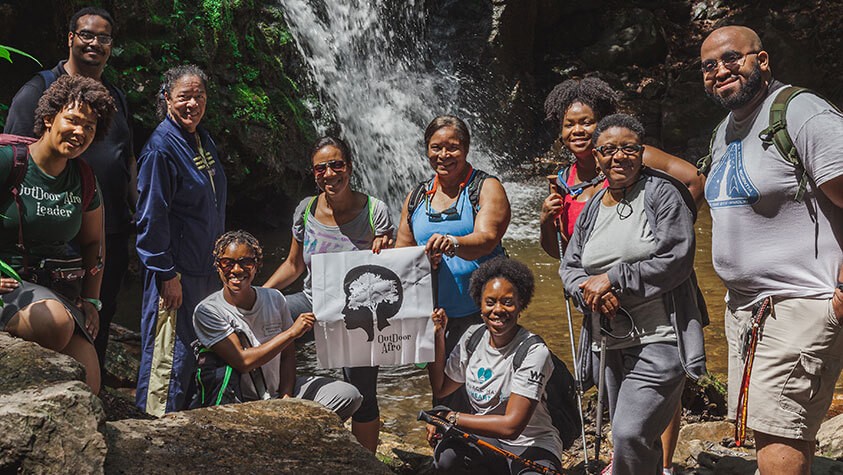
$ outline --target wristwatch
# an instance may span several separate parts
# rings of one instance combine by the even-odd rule
[[[102,310],[103,305],[101,301],[101,300],[95,298],[83,297],[82,300],[92,304],[98,312]]]
[[[836,288],[842,292],[843,292],[843,282],[838,282]]]
[[[459,416],[459,412],[450,412],[447,416],[447,421],[451,424],[455,426],[458,425]]]
[[[449,257],[454,257],[456,254],[459,247],[459,243],[456,237],[452,235],[446,233],[445,237],[448,238],[451,243],[452,243],[453,249],[446,252],[444,253]]]

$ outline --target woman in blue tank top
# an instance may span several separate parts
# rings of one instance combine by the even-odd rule
[[[437,307],[444,308],[449,317],[446,339],[446,352],[450,352],[468,326],[482,322],[479,315],[479,309],[468,293],[471,274],[482,262],[504,253],[500,242],[510,222],[511,210],[505,191],[499,180],[473,168],[467,161],[470,139],[468,128],[462,120],[453,116],[438,116],[425,129],[425,140],[429,162],[435,173],[433,178],[425,182],[420,201],[409,205],[415,193],[410,193],[403,205],[396,247],[423,245],[438,272]],[[472,195],[476,195],[476,206],[472,201]]]

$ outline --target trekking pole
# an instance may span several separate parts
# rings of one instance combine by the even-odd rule
[[[588,468],[587,441],[585,431],[585,419],[583,409],[583,402],[584,394],[577,354],[573,332],[572,312],[571,309],[570,298],[566,291],[562,290],[566,306],[567,321],[569,330],[569,337],[573,360],[575,389],[577,393],[577,403],[581,426],[582,449],[583,453],[584,467]],[[561,232],[558,232],[558,238],[560,254],[560,261],[561,263],[562,249]]]
[[[572,312],[568,293],[563,288],[563,296],[565,300],[570,343],[574,369],[574,375],[575,388],[577,392],[577,399],[578,409],[581,425],[582,450],[585,470],[588,470],[587,441],[585,431],[585,419],[583,411],[583,402],[584,394],[574,337],[573,332]],[[557,241],[560,263],[562,263],[564,251],[563,246],[562,224],[561,220],[557,218],[555,222],[557,230]],[[549,183],[551,193],[556,192],[556,175],[547,176]]]
[[[605,386],[606,354],[607,337],[605,332],[601,332],[599,363],[598,383],[597,409],[596,422],[595,457],[595,461],[599,461],[600,448],[603,436],[602,432],[603,418],[603,402],[605,395]],[[608,318],[601,314],[601,326],[609,326]]]
[[[421,410],[417,419],[435,426],[444,434],[458,437],[470,442],[494,454],[502,456],[518,462],[534,470],[544,474],[553,475],[562,475],[562,473],[550,467],[544,466],[489,443],[472,434],[462,431],[440,417]]]

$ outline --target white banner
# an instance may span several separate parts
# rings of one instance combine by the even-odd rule
[[[312,285],[313,307],[316,318],[314,332],[319,368],[329,368],[404,364],[430,362],[434,360],[434,327],[430,317],[433,309],[431,266],[422,246],[383,250],[379,255],[367,250],[312,255]]]

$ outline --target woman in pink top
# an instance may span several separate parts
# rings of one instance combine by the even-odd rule
[[[583,79],[569,79],[556,86],[546,98],[545,111],[548,119],[559,123],[561,127],[560,140],[575,159],[560,175],[570,193],[557,183],[557,192],[551,193],[543,202],[540,220],[541,224],[541,246],[552,257],[559,258],[560,242],[563,251],[572,232],[577,218],[585,203],[600,189],[605,186],[605,180],[598,176],[595,160],[592,154],[592,135],[599,119],[617,112],[618,105],[617,94],[605,81],[590,77]],[[697,174],[696,168],[692,164],[652,146],[646,145],[643,157],[644,165],[664,171],[686,184],[697,202],[701,201],[704,177]],[[561,228],[557,227],[557,222],[561,223]],[[559,228],[562,232],[557,234]]]

